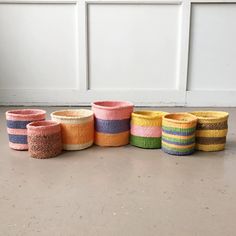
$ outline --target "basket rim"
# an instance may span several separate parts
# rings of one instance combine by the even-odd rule
[[[96,101],[91,103],[92,107],[101,109],[106,110],[115,110],[120,109],[133,108],[134,106],[134,104],[130,102],[126,101],[112,100],[106,100],[102,101]],[[105,105],[101,105],[104,104],[111,104],[113,103],[118,105],[111,106]]]
[[[137,118],[141,118],[151,120],[163,117],[165,117],[163,116],[170,113],[162,111],[146,110],[138,110],[140,111],[135,111],[132,113],[132,117]]]
[[[27,129],[40,129],[45,128],[58,127],[56,126],[60,125],[60,123],[55,121],[49,120],[45,120],[43,121],[35,121],[28,124],[27,125]]]
[[[19,117],[26,118],[24,117],[30,116],[32,117],[40,115],[45,115],[46,113],[46,111],[41,109],[12,109],[14,110],[9,110],[5,112],[6,116]]]
[[[164,120],[174,123],[181,124],[185,124],[190,123],[197,122],[198,118],[196,116],[191,114],[187,112],[181,112],[177,113],[172,113],[166,114],[163,118]],[[169,116],[175,116],[188,117],[191,119],[187,120],[180,120],[168,117]]]
[[[51,113],[50,116],[53,118],[68,120],[74,120],[88,118],[94,115],[93,111],[88,109],[66,109],[64,110],[58,110]],[[67,113],[72,112],[76,112],[80,113],[84,112],[85,114],[78,115],[80,114],[77,115],[79,116],[65,115],[60,115],[60,113],[66,113],[69,112]]]
[[[211,111],[207,110],[209,111],[195,111],[189,112],[194,115],[199,119],[210,120],[225,118],[227,118],[229,115],[229,113],[224,111]],[[212,116],[203,116],[199,114],[203,114],[210,115]]]

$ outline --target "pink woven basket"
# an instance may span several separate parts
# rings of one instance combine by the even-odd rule
[[[94,111],[95,119],[95,144],[102,146],[120,146],[125,145],[129,143],[130,127],[130,118],[133,111],[133,104],[129,102],[119,101],[99,101],[92,103],[92,110]]]
[[[54,157],[60,154],[62,150],[62,145],[61,128],[60,124],[56,122],[52,121],[38,121],[36,122],[32,122],[27,125],[28,144],[30,156],[35,158],[44,159]]]
[[[27,131],[26,126],[31,122],[36,121],[40,121],[45,120],[46,115],[46,111],[38,109],[21,109],[17,110],[11,110],[6,112],[7,128],[7,130],[9,138],[9,147],[16,150],[26,150],[28,149],[27,138]]]

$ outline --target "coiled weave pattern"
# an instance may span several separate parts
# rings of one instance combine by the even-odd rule
[[[130,120],[131,114],[133,110],[133,104],[129,102],[117,101],[98,101],[93,103],[92,104],[92,110],[94,111],[95,119],[95,144],[102,146],[120,146],[125,145],[129,143],[130,127]]]
[[[131,118],[131,132],[130,141],[131,145],[137,146],[138,147],[150,149],[152,148],[154,149],[161,148],[161,144],[162,124],[162,117],[168,113],[157,111],[137,111],[132,113]]]
[[[168,114],[163,117],[162,126],[162,150],[167,153],[169,154],[182,156],[183,155],[189,155],[193,153],[195,149],[195,134],[197,122],[197,117],[188,113],[175,113],[171,114]]]
[[[9,147],[16,150],[28,150],[27,134],[27,130],[26,126],[31,122],[36,121],[40,121],[45,120],[46,115],[46,111],[37,109],[21,109],[17,110],[11,110],[6,112],[7,129],[9,140]]]
[[[94,116],[92,111],[91,110],[81,109],[77,109],[79,110],[73,109],[75,110],[66,110],[56,111],[51,114],[52,120],[53,120],[60,123],[61,125],[62,135],[63,149],[66,150],[81,150],[89,147],[93,144],[94,138]]]
[[[196,149],[199,150],[208,152],[209,151],[219,151],[224,150],[226,141],[226,138],[228,130],[228,119],[229,115],[227,112],[215,111],[196,111],[190,113],[198,117],[198,121],[196,133]]]

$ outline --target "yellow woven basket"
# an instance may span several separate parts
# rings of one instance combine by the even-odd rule
[[[145,148],[161,148],[161,144],[162,124],[162,117],[167,114],[166,112],[156,111],[137,111],[132,113],[131,118],[131,127],[130,144],[138,147]]]
[[[195,148],[198,150],[209,152],[210,151],[219,151],[224,150],[226,141],[226,138],[228,130],[228,118],[229,114],[227,112],[217,111],[196,111],[190,113],[198,117],[198,121],[196,135],[196,144]]]

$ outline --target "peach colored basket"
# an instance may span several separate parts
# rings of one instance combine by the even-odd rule
[[[93,145],[94,137],[94,116],[92,111],[91,110],[83,109],[72,109],[68,110],[64,110],[56,111],[51,114],[52,120],[59,122],[61,125],[62,132],[63,148],[65,150],[81,150],[89,147]]]

